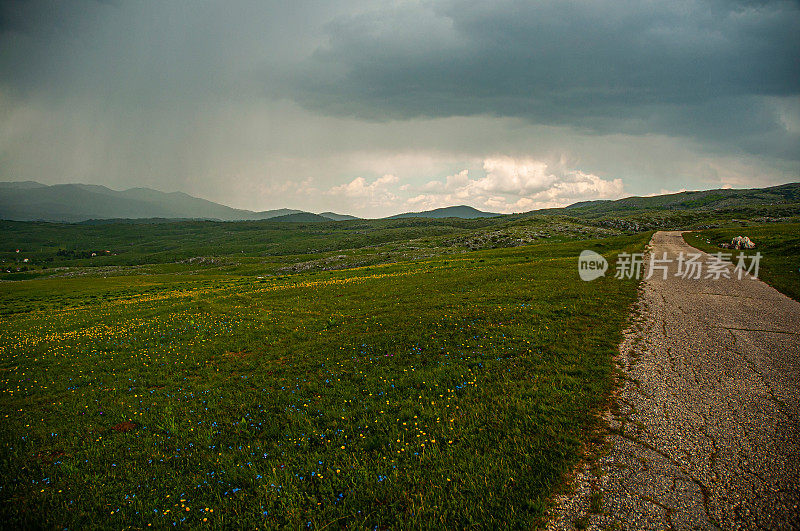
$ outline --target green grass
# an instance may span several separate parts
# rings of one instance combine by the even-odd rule
[[[754,225],[745,224],[735,228],[716,229],[684,234],[685,241],[695,247],[709,253],[732,253],[735,257],[740,252],[719,248],[720,243],[730,243],[731,239],[737,236],[747,236],[757,244],[756,250],[744,251],[748,257],[757,251],[761,253],[759,277],[786,295],[796,300],[800,300],[800,223],[774,223],[774,224]]]
[[[779,196],[758,194],[758,200],[748,208],[732,206],[708,210],[665,208],[629,209],[604,203],[580,207],[471,220],[410,218],[390,220],[359,220],[319,223],[283,223],[271,221],[218,222],[161,220],[157,222],[116,220],[91,224],[0,221],[0,280],[26,280],[39,276],[64,276],[76,272],[84,276],[91,267],[99,275],[209,272],[268,275],[310,270],[339,269],[423,259],[478,250],[511,247],[545,241],[558,242],[607,237],[658,230],[697,229],[737,225],[740,219],[758,223],[776,219],[798,221],[798,205],[779,201]],[[649,202],[659,198],[631,198],[633,202]]]
[[[438,219],[359,220],[322,223],[284,223],[271,221],[233,222],[187,221],[156,223],[106,223],[95,225],[0,221],[0,258],[4,265],[17,265],[22,258],[28,258],[31,265],[61,266],[66,265],[88,266],[133,265],[173,262],[199,256],[258,257],[264,256],[281,257],[320,253],[377,246],[395,242],[402,244],[416,240],[419,245],[430,246],[446,237],[465,236],[489,227],[505,227],[509,222],[508,217],[467,220],[453,218]],[[548,220],[541,220],[538,225],[544,226]],[[573,221],[571,227],[580,224]]]
[[[317,271],[259,279],[231,272],[182,272],[40,279],[0,284],[0,517],[7,528],[126,528],[169,527],[300,528],[361,527],[400,528],[527,527],[541,525],[549,498],[579,457],[582,440],[611,389],[611,364],[630,305],[636,298],[636,282],[604,278],[588,283],[578,280],[576,257],[586,247],[612,258],[615,253],[641,251],[649,233],[581,242],[545,243],[334,271]]]

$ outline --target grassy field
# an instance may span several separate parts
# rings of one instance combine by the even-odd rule
[[[733,254],[734,260],[739,251],[722,249],[718,246],[722,243],[730,243],[731,239],[737,236],[747,236],[757,244],[756,250],[744,251],[748,257],[757,251],[761,253],[759,277],[783,293],[796,300],[800,300],[800,223],[771,223],[773,224],[756,225],[744,224],[735,228],[724,228],[683,234],[686,242],[695,247],[712,254],[720,252]]]
[[[553,237],[610,236],[621,232],[588,224],[579,220],[555,216],[520,219],[510,216],[469,220],[453,218],[437,219],[358,220],[322,223],[283,223],[266,220],[247,222],[169,221],[154,223],[138,223],[60,224],[56,223],[0,221],[0,261],[8,267],[21,265],[20,259],[28,258],[27,268],[70,266],[87,267],[169,263],[199,257],[225,257],[230,261],[246,258],[271,258],[277,262],[294,261],[296,257],[306,256],[315,258],[346,249],[384,248],[406,253],[416,250],[445,247],[466,250],[502,247]]]
[[[105,274],[170,273],[219,270],[225,273],[256,274],[281,274],[287,271],[337,269],[429,258],[443,255],[548,242],[607,237],[658,230],[682,230],[737,226],[740,219],[762,224],[769,220],[800,221],[800,206],[789,204],[767,205],[719,210],[629,210],[606,212],[608,205],[600,204],[600,215],[574,208],[480,219],[438,219],[410,218],[390,220],[361,220],[315,223],[282,223],[268,220],[240,222],[154,220],[97,222],[89,224],[0,221],[0,280],[19,280],[69,274],[75,268],[82,275],[85,268],[106,268]]]
[[[612,361],[637,283],[604,278],[586,284],[577,277],[577,254],[589,247],[611,258],[617,253],[640,251],[651,235],[644,233],[596,240],[525,245],[339,270],[310,270],[262,278],[236,270],[170,272],[168,267],[104,278],[101,270],[75,276],[0,283],[0,479],[0,517],[5,527],[70,528],[222,527],[319,529],[344,526],[390,528],[530,527],[541,523],[549,497],[579,456],[581,444],[611,386]]]

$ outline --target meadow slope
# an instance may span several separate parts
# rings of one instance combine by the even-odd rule
[[[0,434],[0,517],[8,527],[113,528],[246,526],[259,528],[347,526],[392,528],[445,527],[525,527],[542,523],[549,497],[579,456],[581,441],[611,387],[612,363],[629,306],[636,298],[636,282],[605,278],[587,284],[577,279],[576,256],[587,247],[609,256],[643,249],[649,233],[579,242],[546,243],[336,271],[315,271],[262,279],[234,274],[83,276],[0,283],[0,407],[4,428]]]

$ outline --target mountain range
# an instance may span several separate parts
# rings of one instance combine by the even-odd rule
[[[150,219],[154,220],[187,219],[219,220],[223,221],[268,220],[280,222],[323,222],[361,219],[354,216],[332,212],[312,213],[294,209],[278,209],[258,212],[230,207],[180,192],[167,193],[147,188],[134,188],[122,191],[118,191],[99,185],[73,184],[47,185],[31,181],[16,182],[0,182],[0,219],[23,221],[80,222],[110,220]],[[442,218],[446,217],[475,218],[496,216],[500,214],[482,212],[469,206],[455,206],[423,212],[400,214],[392,218],[419,217]]]
[[[166,193],[147,188],[136,188],[120,191],[97,185],[75,184],[47,185],[31,181],[17,182],[0,182],[0,219],[23,221],[82,222],[100,222],[104,220],[183,219],[218,220],[224,221],[269,220],[280,222],[323,222],[361,219],[353,216],[331,212],[312,213],[294,209],[278,209],[259,212],[234,208],[179,192]],[[800,204],[800,183],[791,183],[772,187],[749,189],[721,189],[702,191],[691,191],[654,196],[580,202],[563,208],[537,210],[527,214],[560,214],[591,218],[609,215],[624,215],[653,210],[712,210],[748,206],[790,204]],[[469,206],[460,205],[419,212],[411,212],[390,216],[387,220],[416,217],[433,218],[454,217],[468,219],[493,217],[501,214],[481,211]]]
[[[134,188],[122,191],[113,190],[104,186],[79,184],[46,185],[30,181],[20,182],[0,182],[0,219],[27,221],[82,222],[88,220],[157,218],[168,219],[207,219],[233,221],[275,219],[281,221],[294,221],[289,216],[309,213],[294,209],[278,209],[258,212],[234,208],[179,192],[166,193],[147,188]],[[358,218],[329,212],[321,214],[315,221],[325,221]]]

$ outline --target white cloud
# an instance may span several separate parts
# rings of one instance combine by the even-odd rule
[[[553,167],[544,162],[530,158],[492,157],[483,160],[484,177],[471,178],[467,169],[446,177],[443,181],[431,181],[418,188],[419,194],[405,200],[411,208],[428,209],[464,203],[481,208],[506,213],[565,206],[578,201],[597,199],[615,199],[623,196],[624,189],[622,179],[607,180],[593,174],[573,169],[565,169],[563,161]]]
[[[548,200],[556,202],[560,200],[569,201],[593,199],[615,199],[621,197],[623,193],[623,183],[621,179],[605,180],[596,175],[585,173],[579,170],[573,170],[566,173],[554,181],[550,187],[530,196],[536,200]]]
[[[547,163],[531,159],[524,159],[520,160],[509,157],[501,157],[499,158],[489,158],[484,160],[483,166],[486,173],[486,177],[477,181],[477,187],[487,192],[496,192],[520,195],[525,195],[546,190],[557,181],[557,177],[548,171]]]
[[[398,177],[392,174],[386,174],[370,182],[363,177],[357,177],[346,183],[330,188],[324,195],[336,197],[337,205],[333,207],[336,211],[345,212],[358,212],[368,217],[384,217],[392,214],[391,209],[396,208],[397,204],[402,202],[398,195],[405,186],[397,186],[400,181]]]
[[[643,197],[652,197],[662,195],[668,195],[680,193],[688,191],[686,189],[674,190],[670,190],[662,188],[659,192],[648,193],[643,195]]]
[[[460,189],[469,184],[469,170],[465,169],[458,173],[453,175],[447,176],[444,182],[435,180],[427,183],[420,188],[424,191],[438,193],[451,192]]]
[[[389,185],[397,183],[400,179],[392,174],[387,174],[369,183],[362,177],[357,177],[348,183],[333,187],[327,192],[332,195],[343,195],[349,197],[355,197],[374,198],[379,196],[394,197],[394,195],[387,189]]]

